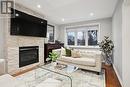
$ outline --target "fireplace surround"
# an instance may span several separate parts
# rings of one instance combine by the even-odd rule
[[[44,43],[45,38],[35,37],[18,36],[14,36],[10,35],[10,20],[9,18],[5,20],[8,26],[5,29],[5,52],[4,56],[5,54],[6,64],[6,72],[12,75],[23,72],[29,69],[31,69],[37,66],[38,65],[43,65],[44,63]],[[20,67],[19,64],[19,47],[27,47],[29,46],[36,46],[40,47],[37,49],[39,49],[38,51],[39,55],[38,56],[39,60],[38,61],[40,62],[29,64],[28,64],[25,66]],[[24,6],[17,4],[16,3],[15,8],[23,12],[27,13],[31,15],[36,16],[40,18],[43,18],[44,16],[38,13],[36,13],[36,12],[24,7]]]
[[[29,46],[25,47],[19,47],[19,67],[21,67],[35,63],[39,62],[39,47],[37,46]]]

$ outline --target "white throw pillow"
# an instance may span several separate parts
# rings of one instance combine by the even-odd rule
[[[66,55],[66,51],[64,47],[61,47],[61,55],[64,56]]]
[[[71,52],[71,56],[74,58],[80,58],[80,52],[75,50],[72,50]]]

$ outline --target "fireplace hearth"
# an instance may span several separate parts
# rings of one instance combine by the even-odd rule
[[[19,67],[21,67],[35,63],[39,62],[39,47],[37,46],[30,46],[26,47],[19,47]]]

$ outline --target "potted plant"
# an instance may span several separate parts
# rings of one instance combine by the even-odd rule
[[[55,52],[49,52],[49,58],[51,59],[52,63],[52,65],[53,63],[55,67],[56,65],[56,61],[58,57],[58,54]]]
[[[105,64],[110,65],[112,64],[112,53],[114,46],[113,41],[108,38],[110,37],[104,36],[104,40],[100,42],[102,43],[99,43],[99,46],[101,50],[101,52],[102,50],[105,55],[105,59],[104,57],[105,61]]]

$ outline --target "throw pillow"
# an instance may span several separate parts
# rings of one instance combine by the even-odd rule
[[[72,57],[75,58],[80,58],[80,52],[78,51],[72,50]]]
[[[64,47],[61,47],[61,55],[64,56],[66,55],[66,51]]]
[[[71,50],[69,49],[65,49],[66,51],[66,55],[67,57],[71,57]]]

